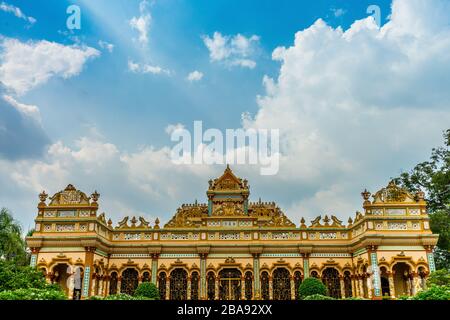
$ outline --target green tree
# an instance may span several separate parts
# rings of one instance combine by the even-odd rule
[[[430,160],[418,164],[409,172],[404,172],[398,178],[394,179],[398,184],[413,192],[421,190],[425,192],[430,219],[430,227],[433,232],[440,235],[434,254],[437,269],[443,268],[450,269],[450,128],[443,133],[444,141],[444,146],[432,149]]]
[[[326,296],[327,294],[327,289],[326,287],[320,280],[313,277],[309,277],[304,280],[300,285],[298,290],[299,292],[299,298],[303,300],[304,299],[309,296],[315,295]]]
[[[138,286],[134,293],[134,296],[139,296],[157,300],[160,298],[159,295],[159,291],[155,284],[148,282],[143,282]]]
[[[42,272],[34,268],[27,266],[21,266],[12,261],[0,260],[0,291],[21,289],[26,288],[34,288],[41,289],[45,288],[49,286],[46,282]]]
[[[21,264],[25,263],[26,259],[26,249],[25,242],[22,237],[21,232],[21,228],[18,222],[14,220],[13,216],[8,209],[2,208],[0,211],[0,258],[10,261],[14,261]]]
[[[450,288],[450,272],[445,269],[441,269],[443,270],[438,270],[434,272],[432,272],[427,280],[427,285],[429,286],[433,285],[442,286],[449,286]]]

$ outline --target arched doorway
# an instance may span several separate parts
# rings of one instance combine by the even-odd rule
[[[260,277],[261,285],[261,296],[262,300],[268,300],[270,299],[269,286],[269,275],[267,271],[263,271],[261,274],[261,279]]]
[[[161,300],[165,300],[166,298],[166,285],[167,277],[165,272],[160,272],[158,276],[158,286],[160,298]]]
[[[411,270],[409,265],[403,262],[401,262],[394,265],[392,271],[393,269],[394,283],[395,295],[398,297],[408,295],[412,294],[411,293],[411,282],[410,278],[411,278],[410,272]]]
[[[245,284],[245,299],[248,300],[252,300],[253,296],[252,294],[253,292],[253,277],[252,272],[248,271],[245,274],[244,278]]]
[[[210,271],[207,275],[207,292],[208,300],[214,300],[215,298],[215,276],[214,272]]]
[[[82,267],[76,267],[75,270],[73,277],[74,277],[73,296],[73,300],[80,300],[81,298],[81,294],[83,279],[84,271]]]
[[[118,273],[116,272],[112,272],[110,276],[109,293],[109,295],[113,295],[117,294],[118,280]]]
[[[133,268],[126,268],[122,273],[121,289],[121,293],[127,294],[129,295],[133,295],[138,285],[138,277],[139,275],[137,270]]]
[[[200,279],[199,274],[197,271],[195,271],[191,273],[191,300],[198,300],[199,298],[199,283]]]
[[[219,300],[241,300],[241,273],[238,269],[230,268],[220,270],[219,275]]]
[[[67,296],[68,294],[68,279],[70,275],[70,266],[67,264],[57,264],[53,269],[53,276],[52,283],[58,284],[62,289],[65,293]]]
[[[299,287],[302,282],[302,276],[300,271],[295,271],[294,274],[294,279],[295,295],[295,299],[298,300],[299,298]]]
[[[328,293],[328,295],[334,298],[339,299],[341,298],[341,291],[340,286],[339,271],[334,268],[329,267],[325,269],[322,273],[322,280],[325,285],[326,285]]]
[[[352,284],[351,275],[350,271],[345,271],[344,274],[344,287],[345,297],[348,298],[353,296],[352,288]]]
[[[173,300],[187,300],[187,278],[188,276],[187,271],[181,268],[175,268],[170,274],[170,299]]]
[[[380,270],[380,276],[381,286],[382,296],[391,296],[390,290],[389,279],[388,271],[387,271],[386,267],[381,267]]]
[[[273,299],[276,300],[290,300],[291,298],[290,274],[286,268],[278,268],[273,271]]]

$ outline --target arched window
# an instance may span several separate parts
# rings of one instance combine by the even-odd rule
[[[197,273],[195,270],[191,275],[191,300],[198,300],[199,298],[199,280],[200,280],[198,271]]]
[[[207,274],[207,295],[209,300],[214,300],[215,298],[215,275],[212,271]]]
[[[339,299],[341,298],[340,281],[339,276],[339,272],[334,268],[327,268],[323,271],[322,276],[322,280],[325,285],[326,285],[329,297],[330,296]]]
[[[268,300],[270,299],[269,290],[269,275],[267,271],[263,271],[261,274],[261,279],[260,277],[261,285],[261,296],[262,300]]]
[[[345,271],[344,274],[344,287],[345,297],[348,298],[353,296],[352,288],[352,284],[351,275],[350,271]]]
[[[386,267],[381,267],[380,270],[380,280],[381,284],[382,296],[389,296],[391,295],[390,291],[389,278]]]
[[[150,272],[147,271],[143,273],[142,278],[142,282],[150,282]]]
[[[318,278],[319,278],[318,272],[316,271],[311,271],[311,275],[310,273],[311,277]]]
[[[219,274],[219,300],[241,300],[241,280],[242,274],[238,269],[232,268],[228,268],[220,271]]]
[[[295,297],[298,301],[299,297],[299,287],[302,281],[301,271],[295,271],[294,273],[294,277],[295,293]]]
[[[289,271],[285,268],[278,268],[273,271],[273,299],[276,300],[290,300],[291,298],[290,275]]]
[[[181,268],[175,268],[170,274],[170,299],[173,300],[186,300],[187,298],[187,278],[188,276],[187,271]]]
[[[138,285],[138,271],[132,268],[128,268],[122,272],[121,293],[124,293],[129,295],[133,295]]]
[[[117,294],[118,279],[118,275],[117,272],[113,272],[112,274],[111,272],[110,278],[109,291],[109,295],[113,295]]]
[[[158,284],[160,299],[162,300],[166,299],[166,277],[167,277],[165,272],[160,272],[158,278]]]
[[[253,288],[253,277],[251,272],[249,271],[248,270],[245,274],[245,299],[248,300],[252,300],[253,294],[252,296]]]

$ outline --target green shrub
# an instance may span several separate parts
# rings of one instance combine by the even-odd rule
[[[427,285],[429,286],[433,285],[442,286],[449,286],[450,284],[450,273],[447,269],[443,269],[432,272],[427,280]]]
[[[110,295],[104,298],[104,300],[149,300],[148,298],[139,296],[133,296],[126,294],[123,293],[121,294]]]
[[[304,299],[309,296],[314,295],[320,295],[324,296],[328,293],[326,287],[320,280],[313,277],[309,277],[304,280],[300,285],[298,291],[299,289],[299,297],[300,299]]]
[[[12,262],[4,261],[0,260],[0,291],[12,291],[18,289],[31,288],[44,289],[48,287],[48,285],[41,271],[31,267],[27,266],[19,266]]]
[[[429,289],[419,292],[419,293],[411,299],[415,300],[450,300],[450,286],[442,286],[432,285]]]
[[[359,297],[348,297],[346,298],[342,299],[344,300],[366,300],[366,299]]]
[[[67,298],[63,291],[52,288],[41,289],[35,288],[21,288],[23,289],[9,290],[0,292],[0,300],[66,300]]]
[[[336,300],[336,299],[331,297],[319,294],[312,294],[314,295],[310,295],[304,298],[303,300]]]
[[[139,296],[144,297],[155,300],[159,300],[159,291],[155,284],[148,282],[143,282],[138,286],[134,293],[134,296]]]

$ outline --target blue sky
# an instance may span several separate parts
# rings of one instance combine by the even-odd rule
[[[51,194],[72,183],[87,192],[99,189],[107,215],[118,218],[128,213],[167,220],[181,202],[203,201],[208,179],[221,173],[221,167],[179,169],[171,167],[164,153],[172,144],[166,130],[169,125],[181,124],[190,130],[195,120],[203,120],[204,126],[222,129],[243,127],[242,113],[250,112],[251,120],[247,127],[282,128],[287,145],[279,176],[262,177],[251,167],[236,168],[239,175],[249,177],[254,195],[276,201],[296,221],[301,216],[312,218],[327,211],[346,219],[360,208],[359,192],[362,187],[381,188],[389,179],[426,158],[432,147],[441,144],[441,132],[450,124],[448,86],[450,63],[444,52],[448,42],[449,17],[439,14],[449,7],[448,1],[394,1],[373,1],[352,0],[342,1],[184,1],[178,0],[146,1],[117,0],[75,1],[9,1],[0,1],[0,78],[4,99],[0,117],[0,160],[0,176],[10,187],[0,187],[0,205],[10,208],[27,227],[35,215],[36,194],[44,188]],[[81,8],[81,30],[68,30],[66,9],[73,3]],[[382,27],[376,26],[365,10],[374,4],[380,7]],[[208,47],[206,39],[214,39],[215,32],[229,40],[224,47]],[[233,48],[232,41],[240,35],[246,48]],[[202,79],[188,80],[188,75],[196,70]],[[146,22],[141,30],[133,26],[132,20]],[[219,49],[232,51],[227,57],[220,56]],[[428,35],[433,35],[435,47],[431,50]],[[420,56],[411,43],[425,52]]]

